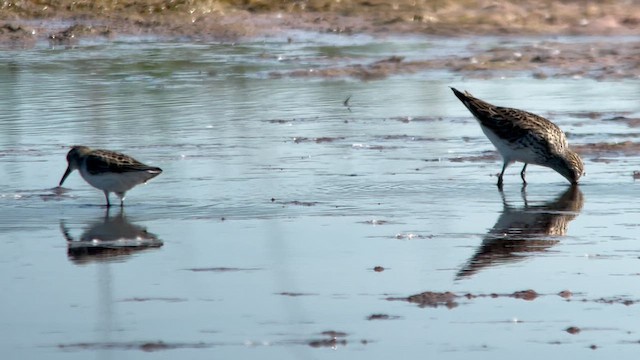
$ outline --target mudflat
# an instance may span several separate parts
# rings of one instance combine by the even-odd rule
[[[352,77],[363,80],[380,79],[392,74],[400,74],[432,69],[444,69],[477,78],[491,78],[507,71],[522,71],[535,78],[560,77],[585,77],[597,79],[632,79],[640,76],[635,55],[640,48],[640,42],[631,38],[626,39],[624,48],[599,36],[615,36],[619,39],[637,32],[640,27],[640,4],[636,2],[608,1],[596,3],[578,1],[468,1],[464,0],[418,1],[400,0],[392,3],[380,0],[357,1],[353,0],[336,1],[322,0],[273,2],[264,0],[192,1],[91,1],[34,1],[4,2],[0,7],[0,48],[30,49],[39,41],[47,41],[53,46],[75,46],[85,39],[97,38],[114,39],[120,36],[145,36],[185,41],[212,41],[237,42],[262,36],[286,35],[296,30],[324,33],[352,34],[464,37],[483,35],[488,36],[520,37],[524,36],[543,37],[544,42],[531,45],[498,44],[490,48],[470,46],[467,54],[410,61],[396,55],[381,61],[352,64],[348,66],[328,66],[313,72],[304,70],[270,73],[274,77]],[[557,40],[558,36],[587,37],[579,41]]]
[[[536,34],[598,35],[636,33],[640,24],[640,4],[636,2],[612,1],[595,2],[573,1],[482,1],[452,0],[430,1],[400,0],[392,2],[381,0],[356,1],[350,0],[269,1],[265,0],[192,0],[173,1],[151,0],[144,1],[126,0],[116,2],[103,0],[92,1],[54,0],[32,1],[7,1],[0,5],[0,38],[3,42],[14,41],[29,43],[33,38],[44,37],[57,38],[87,36],[114,36],[118,34],[149,34],[226,40],[296,29],[343,33],[367,33],[424,34],[449,36],[503,34],[529,35]]]

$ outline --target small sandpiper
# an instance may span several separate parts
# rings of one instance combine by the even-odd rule
[[[113,191],[120,200],[120,206],[122,207],[126,192],[135,186],[146,182],[162,173],[160,168],[146,165],[125,154],[107,150],[95,150],[85,146],[73,146],[67,155],[68,166],[58,185],[61,186],[72,171],[78,169],[84,180],[92,186],[103,191],[106,199],[106,206],[110,207],[109,193]]]
[[[453,92],[458,98],[478,120],[484,133],[497,149],[503,158],[503,165],[502,170],[498,177],[498,187],[502,188],[504,172],[509,165],[517,161],[525,163],[521,173],[522,183],[526,186],[525,171],[528,164],[533,164],[548,167],[556,171],[573,184],[577,184],[579,179],[584,174],[584,165],[578,154],[570,149],[564,133],[557,125],[542,117],[532,113],[516,109],[496,106],[476,98],[467,92],[463,93],[452,87]]]

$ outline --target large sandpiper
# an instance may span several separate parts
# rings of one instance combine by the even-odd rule
[[[518,109],[496,106],[474,97],[468,92],[463,93],[452,87],[453,92],[475,117],[478,121],[484,133],[498,150],[504,160],[502,170],[498,177],[498,187],[502,188],[504,172],[509,165],[517,161],[524,163],[521,173],[522,183],[526,184],[525,173],[528,163],[548,167],[556,171],[573,184],[577,184],[579,179],[584,174],[584,164],[578,154],[569,148],[565,135],[559,127],[550,121],[538,115]]]

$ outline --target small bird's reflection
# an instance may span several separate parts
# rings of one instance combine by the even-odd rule
[[[109,211],[107,207],[104,217],[88,225],[78,240],[73,238],[63,220],[60,223],[60,228],[68,244],[68,258],[76,264],[84,264],[92,262],[123,261],[133,253],[148,249],[161,247],[164,243],[154,234],[150,233],[143,227],[130,223],[126,218],[122,208],[116,216],[109,217]]]
[[[457,273],[457,279],[467,278],[472,276],[484,268],[521,260],[530,255],[543,252],[559,242],[558,237],[566,234],[569,222],[573,220],[579,215],[584,202],[582,193],[577,186],[572,186],[554,200],[541,205],[529,206],[527,202],[525,189],[521,190],[524,203],[524,207],[517,208],[508,204],[502,191],[501,194],[504,208],[502,213],[494,226],[485,237],[480,248],[461,270]]]

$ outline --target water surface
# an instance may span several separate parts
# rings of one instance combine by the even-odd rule
[[[0,215],[0,288],[3,292],[0,349],[10,358],[91,358],[152,357],[302,359],[433,355],[446,360],[488,356],[532,358],[567,355],[630,357],[637,352],[640,328],[635,319],[639,299],[637,229],[640,188],[631,175],[640,167],[638,154],[609,152],[585,155],[587,175],[578,189],[571,189],[561,175],[534,165],[528,168],[529,187],[521,189],[518,166],[509,169],[503,194],[494,186],[501,164],[480,128],[447,87],[457,86],[493,103],[526,109],[552,118],[576,145],[634,140],[640,132],[615,117],[638,117],[640,88],[638,81],[602,82],[579,78],[535,80],[514,74],[488,80],[469,79],[447,71],[427,71],[364,82],[348,78],[297,78],[269,76],[273,71],[311,69],[393,56],[421,59],[468,51],[471,40],[420,38],[375,38],[293,33],[291,38],[268,38],[239,44],[166,42],[160,39],[124,39],[113,42],[87,42],[68,49],[40,44],[32,50],[0,53]],[[124,210],[103,208],[103,194],[85,183],[76,172],[68,178],[63,192],[54,190],[66,167],[65,154],[73,143],[122,151],[165,171],[161,176],[129,192]],[[427,291],[455,293],[454,302],[424,306],[388,298],[404,298]],[[508,295],[531,288],[540,296],[525,301]],[[89,241],[109,238],[111,243]]]

